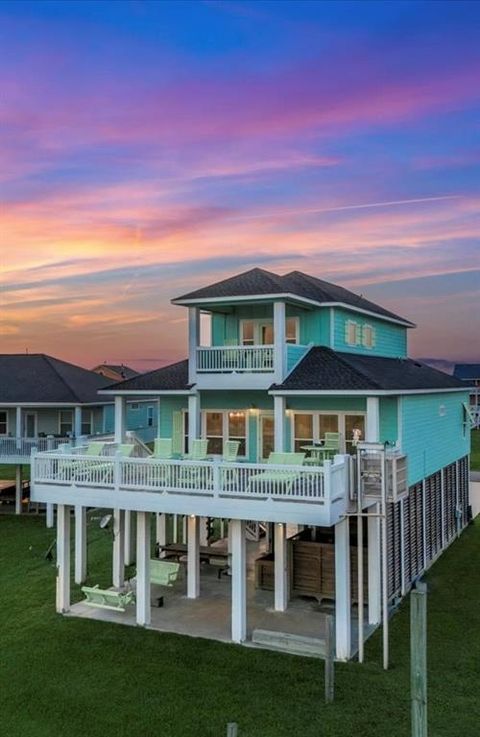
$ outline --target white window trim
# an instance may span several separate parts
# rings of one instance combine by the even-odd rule
[[[7,409],[0,409],[0,413],[5,413],[6,417],[6,421],[5,423],[6,429],[5,433],[0,433],[0,437],[7,437],[9,433],[9,410]]]
[[[274,345],[272,344],[261,344],[261,332],[262,326],[271,325],[273,328],[273,319],[267,318],[263,319],[259,318],[243,318],[239,320],[239,344],[243,346],[243,325],[247,322],[253,322],[254,326],[254,343],[249,347],[260,347],[264,345]],[[287,316],[285,320],[295,320],[296,329],[295,327],[296,337],[295,343],[287,343],[290,345],[300,345],[300,320],[299,316]],[[285,337],[285,344],[286,342],[286,335]]]
[[[313,415],[313,442],[318,442],[320,439],[320,416],[336,415],[338,418],[338,431],[340,434],[341,443],[340,444],[340,452],[345,454],[346,450],[345,421],[346,416],[355,415],[362,416],[366,419],[366,411],[354,410],[343,411],[327,410],[311,410],[291,409],[289,412],[291,417],[290,422],[290,442],[291,450],[294,451],[295,445],[295,414]]]
[[[74,413],[72,409],[64,409],[58,410],[58,435],[62,437],[68,437],[62,435],[61,432],[62,421],[62,413],[66,413],[69,412],[71,416],[71,427],[70,434],[73,434],[74,422]]]
[[[362,346],[370,350],[374,349],[376,345],[376,331],[373,325],[368,323],[364,323],[362,327]],[[370,331],[370,344],[367,343],[366,338],[366,331]]]
[[[201,431],[202,439],[207,439],[206,429],[206,417],[207,413],[215,413],[222,414],[222,446],[229,438],[229,413],[234,412],[242,412],[245,416],[245,455],[239,455],[238,458],[248,458],[249,454],[249,410],[245,408],[229,409],[218,409],[206,408],[201,411]]]

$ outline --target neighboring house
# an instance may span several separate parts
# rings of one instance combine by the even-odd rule
[[[151,442],[157,436],[157,422],[158,416],[156,403],[149,400],[138,400],[140,401],[127,402],[126,411],[126,421],[127,429],[136,433],[143,442]],[[111,380],[111,382],[117,382],[140,376],[140,373],[124,365],[115,365],[103,363],[91,370]],[[104,412],[103,433],[113,433],[114,429],[114,416],[113,405],[107,405]]]
[[[231,582],[231,639],[239,643],[259,636],[256,627],[310,635],[305,618],[297,621],[294,594],[335,599],[336,655],[347,660],[356,648],[352,610],[364,586],[357,586],[358,539],[362,530],[365,560],[364,581],[369,631],[379,623],[388,606],[401,596],[467,524],[470,438],[467,390],[459,380],[407,357],[407,332],[414,324],[343,288],[297,271],[281,276],[257,268],[174,299],[173,303],[188,309],[188,359],[130,379],[101,391],[101,396],[115,398],[115,433],[118,444],[125,436],[125,402],[146,400],[159,403],[159,437],[172,440],[173,455],[180,460],[196,439],[206,438],[211,461],[117,459],[101,481],[85,479],[85,504],[114,508],[113,581],[115,587],[124,586],[124,530],[130,527],[132,510],[137,513],[136,623],[150,625],[150,513],[157,513],[157,542],[165,541],[160,521],[170,514],[184,516],[187,532],[187,600],[204,596],[203,610],[188,619],[189,634],[206,634],[199,621],[209,605],[209,591],[203,594],[200,573],[200,520],[206,517],[228,520]],[[66,479],[55,476],[55,458],[40,457],[34,472],[36,501],[59,503],[59,579],[57,611],[70,610],[68,510],[78,503],[74,472]],[[390,447],[388,487],[392,497],[381,519],[378,493],[363,498],[364,526],[357,507],[352,457],[360,440]],[[269,604],[276,612],[269,620],[268,607],[260,607],[251,590],[247,598],[245,531],[265,521],[275,549],[255,562],[256,584],[274,590]],[[239,443],[239,464],[218,461],[227,440]],[[210,345],[200,345],[200,313],[210,315]],[[333,432],[334,456],[322,455],[316,444],[328,437]],[[311,454],[309,465],[294,465],[302,456],[272,456],[271,452]],[[297,525],[300,535],[287,543],[287,525]],[[387,556],[382,556],[381,524],[386,526]],[[82,543],[75,552],[82,570],[86,547]],[[219,599],[210,602],[215,620]],[[323,625],[316,619],[312,630],[319,633]],[[400,476],[406,456],[407,478]],[[403,492],[395,502],[394,485]],[[84,517],[76,516],[80,530]]]
[[[17,489],[16,500],[16,511],[21,512],[20,490],[22,465],[29,465],[31,450],[34,446],[40,450],[52,449],[72,438],[103,432],[103,409],[109,400],[98,396],[98,390],[109,384],[108,380],[88,370],[43,354],[1,354],[0,359],[0,463],[16,466]]]
[[[476,418],[477,425],[480,424],[480,364],[456,364],[454,368],[454,376],[466,384],[470,393],[470,405]]]
[[[122,364],[120,365],[116,365],[104,363],[93,368],[92,371],[106,377],[112,381],[120,381],[132,378],[138,375],[138,372]]]

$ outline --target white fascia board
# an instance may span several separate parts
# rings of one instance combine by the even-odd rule
[[[99,400],[95,402],[86,402],[74,401],[66,403],[57,403],[47,402],[43,403],[21,402],[0,402],[0,407],[3,408],[17,407],[28,408],[36,408],[40,409],[45,408],[57,408],[61,409],[66,408],[71,408],[76,406],[89,407],[102,406],[106,404],[111,404],[111,402],[107,400]]]
[[[304,390],[270,390],[268,393],[273,396],[277,395],[288,396],[380,396],[388,396],[411,395],[425,394],[446,393],[454,393],[458,392],[465,393],[465,389],[461,388],[444,388],[442,389],[429,389],[407,390],[395,389],[397,390]]]
[[[197,393],[192,390],[122,390],[100,390],[99,393],[117,396],[152,396],[175,395],[189,395]]]
[[[230,304],[235,303],[282,300],[291,301],[317,307],[337,307],[371,316],[381,320],[401,325],[408,328],[413,328],[417,326],[412,322],[387,316],[382,314],[342,302],[321,302],[311,299],[290,293],[284,293],[280,294],[267,294],[229,297],[199,298],[178,301],[172,300],[172,304],[184,306],[205,304]]]

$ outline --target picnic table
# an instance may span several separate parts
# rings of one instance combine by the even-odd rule
[[[200,562],[207,563],[214,565],[220,566],[219,578],[222,571],[228,568],[229,553],[226,549],[210,545],[199,547]],[[164,554],[163,559],[174,559],[178,560],[187,555],[188,551],[187,545],[183,543],[169,543],[159,547],[159,552]]]

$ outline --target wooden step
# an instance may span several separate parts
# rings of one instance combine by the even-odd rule
[[[269,649],[297,655],[321,658],[325,658],[325,643],[323,639],[282,632],[259,629],[255,629],[252,633],[252,643],[259,646]]]

